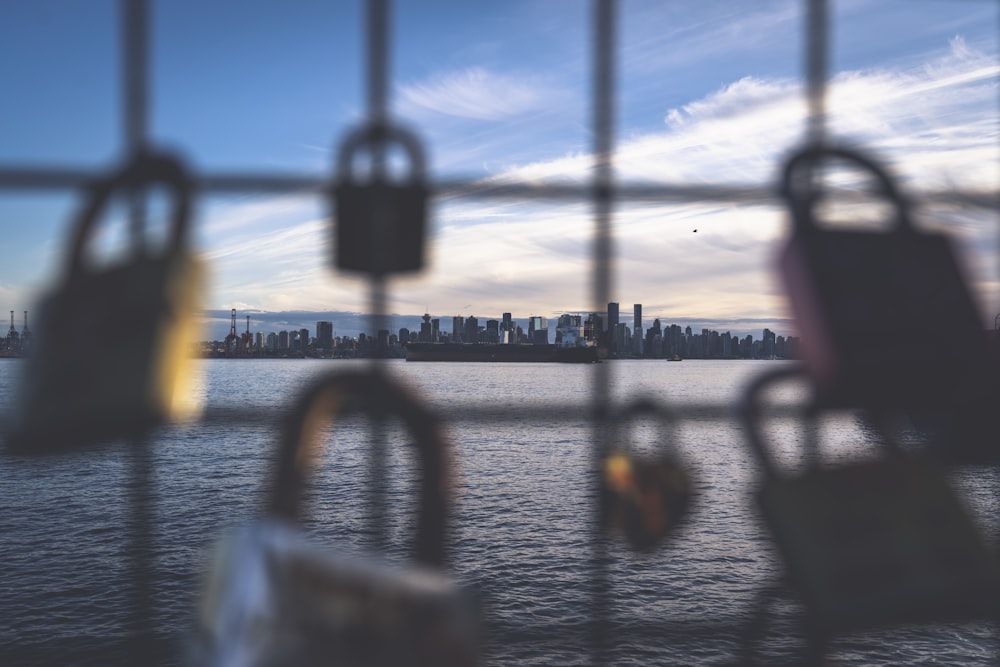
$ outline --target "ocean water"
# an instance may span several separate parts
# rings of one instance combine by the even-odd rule
[[[760,473],[731,410],[750,378],[787,362],[687,360],[681,363],[623,360],[604,363],[617,405],[644,396],[669,406],[681,417],[670,442],[656,425],[640,421],[623,436],[637,451],[669,446],[680,452],[695,480],[696,497],[684,526],[654,553],[634,554],[615,538],[595,561],[594,496],[590,473],[593,435],[586,411],[596,367],[557,364],[387,363],[389,373],[409,386],[445,420],[454,460],[454,501],[449,553],[451,574],[483,601],[486,664],[565,665],[595,662],[592,623],[597,616],[609,634],[604,657],[611,664],[725,664],[738,658],[742,633],[762,595],[780,578],[781,567],[751,500]],[[362,366],[364,362],[332,360],[206,360],[199,363],[198,393],[210,410],[206,421],[164,430],[151,443],[148,559],[137,560],[133,505],[135,455],[124,445],[42,459],[3,456],[0,468],[0,664],[124,664],[126,643],[136,622],[133,568],[145,564],[150,574],[148,608],[156,638],[156,662],[186,664],[202,579],[219,535],[259,515],[285,408],[317,375]],[[323,548],[362,555],[368,553],[369,424],[352,418],[332,429],[304,496],[309,513],[303,528]],[[835,641],[830,655],[840,665],[995,664],[999,648],[994,627],[972,624],[896,629]],[[403,434],[391,425],[386,434],[386,559],[405,561],[414,509],[413,467]],[[803,644],[796,625],[802,609],[792,597],[778,597],[756,643],[764,662],[793,661]],[[955,474],[956,485],[987,533],[996,534],[996,473],[971,469]],[[870,449],[863,424],[849,414],[823,421],[821,445],[830,459],[861,455]],[[768,422],[768,440],[784,467],[801,465],[802,427],[790,419]],[[21,361],[0,359],[0,402],[11,405]],[[791,385],[774,399],[795,404],[801,389]],[[594,608],[594,589],[606,582],[606,608]]]

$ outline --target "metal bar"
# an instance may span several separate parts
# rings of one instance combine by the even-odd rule
[[[389,0],[369,0],[367,8],[368,45],[367,60],[368,122],[383,128],[388,121],[389,39]],[[385,525],[386,516],[386,486],[385,467],[387,434],[383,416],[375,412],[371,425],[371,446],[369,456],[369,524],[373,540],[373,547],[378,551],[384,551],[387,544]],[[386,277],[380,274],[369,277],[371,327],[378,342],[379,331],[387,326],[386,308],[387,304]],[[386,168],[386,155],[384,143],[378,142],[373,147],[373,179],[384,179]],[[376,354],[372,371],[380,374],[383,369]],[[381,224],[382,220],[375,220],[376,225]]]
[[[368,122],[382,125],[387,119],[388,64],[389,60],[388,25],[389,6],[388,0],[368,0],[368,57],[367,61],[368,107]]]
[[[808,0],[806,23],[806,67],[809,110],[807,134],[809,143],[813,145],[821,145],[825,142],[826,124],[826,113],[825,108],[826,94],[828,39],[827,4],[826,0]]]
[[[610,201],[655,204],[705,202],[772,205],[780,203],[779,195],[774,185],[726,184],[713,185],[683,184],[639,184],[623,182],[615,184],[609,195]],[[543,185],[524,183],[493,184],[474,178],[451,178],[428,183],[431,194],[436,200],[530,200],[562,202],[572,201],[585,202],[594,200],[594,184],[566,185]],[[192,186],[200,195],[219,194],[247,194],[305,196],[326,195],[334,184],[326,177],[300,174],[211,172],[193,176]],[[73,191],[89,185],[106,167],[86,169],[54,165],[50,166],[0,166],[0,190],[23,191]],[[909,201],[927,207],[973,207],[995,211],[1000,210],[1000,191],[936,189],[908,196]],[[843,193],[844,198],[850,197],[852,193]]]
[[[593,24],[593,121],[594,160],[592,190],[594,214],[593,269],[593,308],[600,313],[611,300],[613,247],[612,222],[614,127],[614,49],[616,8],[614,0],[597,0],[594,7]],[[610,591],[608,546],[603,531],[599,503],[592,508],[590,569],[592,598],[591,621],[592,660],[598,665],[609,664]],[[595,492],[601,487],[603,460],[609,445],[608,407],[610,399],[610,374],[606,364],[596,364],[591,388],[592,424],[593,431],[591,484]]]
[[[131,444],[129,460],[129,499],[132,511],[130,533],[132,557],[133,621],[128,658],[136,664],[150,664],[155,660],[151,653],[154,626],[152,600],[154,575],[152,543],[153,503],[153,469],[150,440],[146,437],[137,437]],[[125,121],[123,142],[127,159],[143,150],[147,141],[148,93],[148,9],[146,0],[122,0],[120,7],[122,35],[123,114]],[[143,247],[146,212],[144,193],[132,190],[129,194],[129,230],[133,253],[139,253]]]
[[[123,76],[123,104],[125,123],[124,145],[129,152],[143,148],[147,137],[148,97],[147,75],[148,71],[148,8],[145,0],[122,0],[121,5],[122,18]]]

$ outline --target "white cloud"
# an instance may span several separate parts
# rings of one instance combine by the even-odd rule
[[[590,247],[593,224],[589,204],[454,200],[437,204],[430,269],[418,279],[392,282],[390,310],[492,316],[509,310],[519,317],[592,308]],[[620,204],[615,216],[615,295],[624,303],[645,303],[648,316],[670,320],[772,319],[774,329],[788,314],[770,263],[786,225],[780,201],[768,206],[716,201],[691,201],[681,204]],[[957,39],[948,52],[924,64],[905,68],[876,68],[840,73],[829,86],[830,123],[835,136],[844,136],[878,154],[906,179],[906,190],[947,187],[993,188],[1000,175],[997,162],[996,79],[1000,69],[986,56]],[[803,139],[807,110],[800,81],[778,78],[742,77],[701,98],[665,111],[663,130],[626,137],[616,148],[616,170],[622,180],[673,184],[749,184],[768,189],[775,183],[783,156]],[[248,299],[268,310],[299,308],[367,310],[367,295],[363,283],[328,270],[325,222],[302,214],[292,228],[241,239],[237,233],[216,253],[219,263],[245,261],[226,288],[235,298]],[[535,94],[503,94],[495,76],[473,72],[440,80],[435,87],[408,89],[426,109],[473,118],[492,118],[488,114],[525,113],[538,107]],[[573,151],[555,159],[512,165],[486,182],[585,182],[592,167],[592,155]],[[981,222],[959,217],[963,249],[996,249],[995,236]],[[979,257],[972,262],[981,292],[995,296],[995,263]],[[259,260],[282,273],[265,278],[253,276],[252,263]],[[277,216],[292,215],[275,204]]]
[[[473,67],[464,70],[438,75],[423,83],[415,83],[401,86],[399,92],[403,115],[420,115],[428,111],[445,115],[478,120],[500,120],[543,110],[559,103],[559,94],[550,83],[535,75],[500,74],[480,67]]]

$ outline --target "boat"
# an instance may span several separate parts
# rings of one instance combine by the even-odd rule
[[[476,344],[411,342],[406,344],[406,361],[469,362],[546,362],[569,363],[595,363],[601,360],[601,349],[596,346],[558,346],[553,344],[535,345],[505,344]]]
[[[678,361],[676,362],[683,361],[683,360],[679,355],[675,354],[671,357],[669,357],[665,360],[670,361]]]

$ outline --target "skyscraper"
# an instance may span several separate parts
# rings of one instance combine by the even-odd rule
[[[465,319],[465,332],[463,338],[465,343],[470,343],[477,344],[479,341],[479,331],[478,318],[471,316]]]
[[[633,349],[632,351],[635,356],[642,356],[643,350],[643,337],[642,312],[642,304],[634,304],[634,324],[632,333]]]
[[[318,321],[316,324],[316,348],[320,350],[332,350],[333,346],[333,323],[328,321]]]
[[[508,312],[503,313],[500,331],[500,338],[502,343],[511,343],[513,338],[513,327],[512,314]]]
[[[433,339],[432,334],[431,316],[426,313],[422,317],[422,321],[420,328],[418,340],[421,342],[432,342]]]
[[[619,323],[619,304],[616,302],[608,302],[606,343],[610,357],[616,357],[621,352],[617,347],[617,338],[615,332]]]
[[[529,325],[528,336],[531,344],[541,345],[548,344],[548,323],[547,318],[539,316],[531,316],[529,319]]]

